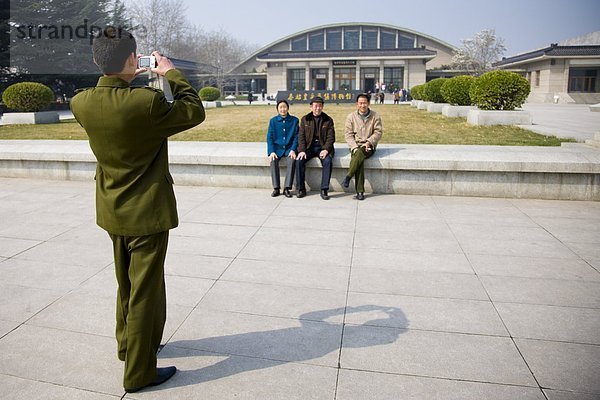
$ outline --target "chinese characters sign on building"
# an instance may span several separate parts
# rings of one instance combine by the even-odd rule
[[[315,97],[322,97],[327,104],[327,102],[340,103],[351,103],[355,102],[356,96],[361,93],[361,91],[355,90],[311,90],[307,91],[278,91],[277,96],[277,100],[286,100],[290,103],[308,103]]]

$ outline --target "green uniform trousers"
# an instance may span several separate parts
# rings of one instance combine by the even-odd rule
[[[169,230],[160,233],[144,236],[122,236],[109,234],[113,242],[115,268],[118,285],[116,315],[116,335],[119,359],[125,362],[123,385],[126,388],[134,388],[147,385],[156,379],[156,354],[159,348],[166,319],[166,294],[164,278],[164,264],[168,242]]]
[[[364,147],[360,146],[351,155],[351,159],[348,173],[347,174],[350,178],[354,176],[355,178],[355,187],[357,193],[364,193],[364,183],[365,179],[364,172],[364,161],[369,158],[375,153],[375,148],[370,151],[366,151]]]

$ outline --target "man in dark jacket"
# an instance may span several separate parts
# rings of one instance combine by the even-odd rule
[[[145,387],[161,384],[175,374],[176,367],[157,368],[156,354],[159,348],[166,317],[166,300],[164,276],[164,267],[169,231],[179,225],[172,179],[168,167],[168,137],[197,125],[205,119],[205,112],[198,94],[168,58],[153,52],[158,66],[151,71],[166,78],[175,100],[169,104],[161,90],[145,87],[131,87],[130,82],[145,69],[137,69],[136,42],[129,32],[109,27],[94,40],[92,48],[94,61],[103,73],[96,87],[81,91],[72,99],[71,108],[75,117],[85,130],[92,150],[97,159],[96,180],[96,212],[98,225],[107,231],[113,243],[115,271],[118,284],[116,319],[116,335],[119,359],[125,362],[123,384],[126,392],[135,392]]]
[[[303,117],[300,123],[298,139],[298,147],[297,166],[296,170],[297,176],[298,198],[305,197],[306,193],[305,182],[305,171],[306,163],[311,159],[318,156],[321,161],[322,168],[321,191],[321,197],[324,201],[329,199],[328,191],[332,170],[332,160],[334,153],[335,132],[333,119],[323,112],[324,99],[317,96],[311,100],[310,105],[312,111]]]

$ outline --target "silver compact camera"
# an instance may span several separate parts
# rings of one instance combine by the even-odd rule
[[[157,67],[156,59],[155,56],[143,56],[139,58],[138,59],[138,68],[144,68],[148,69]]]

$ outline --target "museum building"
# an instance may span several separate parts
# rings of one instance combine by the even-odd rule
[[[600,102],[600,30],[556,43],[552,43],[547,47],[504,58],[495,64],[496,68],[512,71],[521,74],[530,82],[531,91],[527,101],[535,102],[585,103],[592,104]]]
[[[386,84],[386,92],[398,88],[410,88],[437,77],[455,75],[448,70],[455,47],[434,37],[398,26],[370,23],[338,23],[311,28],[280,39],[258,50],[229,72],[230,82],[226,90],[237,93],[251,91],[259,93],[275,94],[279,91],[329,90],[334,91],[347,90],[374,91],[382,84]]]

